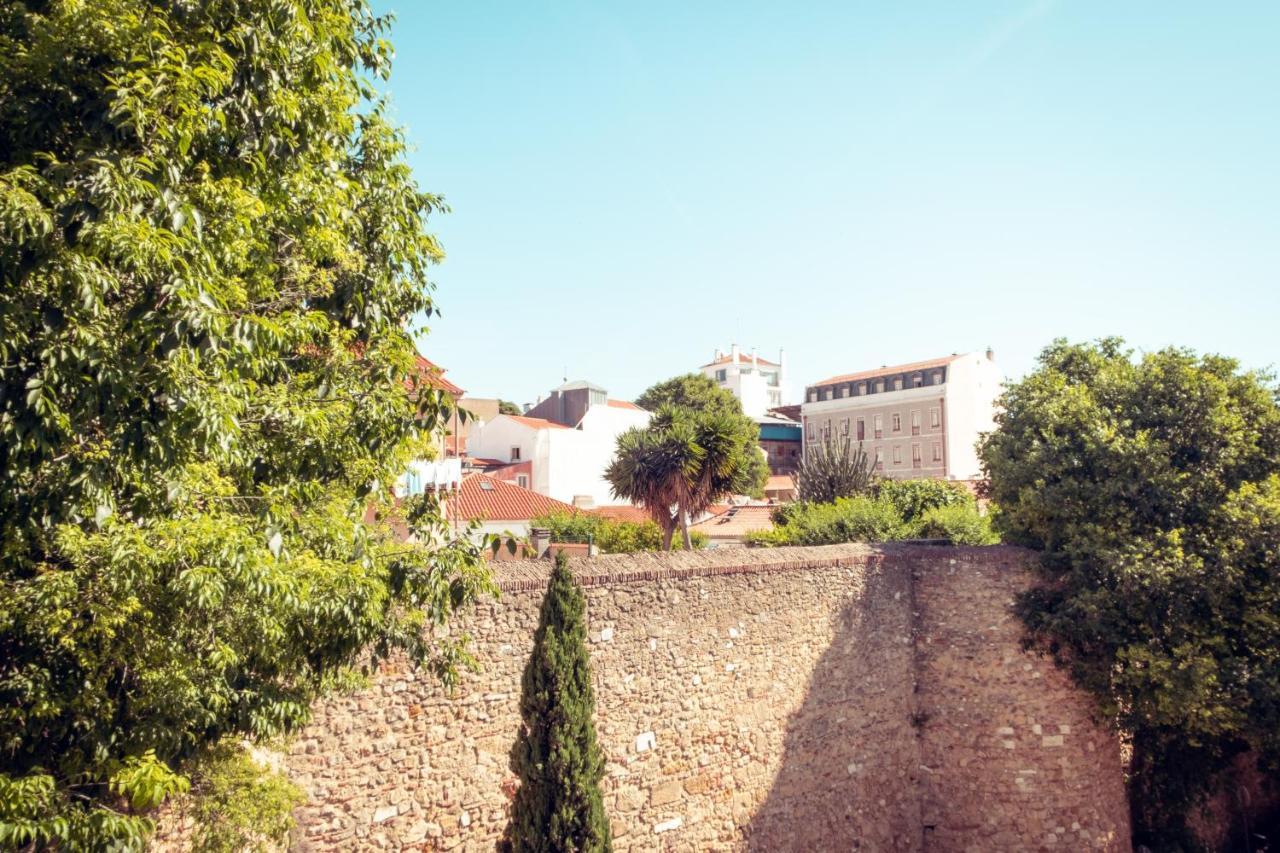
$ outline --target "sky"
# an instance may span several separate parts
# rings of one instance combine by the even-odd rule
[[[771,358],[785,347],[791,399],[824,376],[991,347],[1009,378],[1024,375],[1050,341],[1120,335],[1141,351],[1176,345],[1231,355],[1252,369],[1280,362],[1280,3],[1200,0],[847,2],[448,3],[374,0],[377,11],[394,13],[395,66],[385,90],[413,148],[409,159],[421,187],[444,195],[452,212],[429,222],[448,254],[434,274],[440,310],[419,347],[472,396],[531,402],[567,378],[590,380],[628,399],[655,382],[696,368],[733,343]]]

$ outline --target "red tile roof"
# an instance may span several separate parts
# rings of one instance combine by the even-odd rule
[[[652,518],[644,508],[628,505],[610,506],[599,507],[586,511],[594,514],[615,521],[642,523]]]
[[[734,506],[720,514],[692,525],[690,529],[700,531],[712,539],[722,540],[727,539],[739,539],[749,531],[762,530],[770,530],[774,527],[771,518],[773,507],[764,505]]]
[[[631,402],[622,400],[612,399],[608,399],[607,404],[611,407],[644,411],[641,407]]]
[[[889,366],[831,377],[811,384],[815,386],[868,378],[877,376],[921,370],[944,366],[959,359],[961,355],[952,355],[952,356],[905,364]]]
[[[702,366],[705,367],[734,363],[734,359],[731,353]],[[739,352],[737,363],[742,364],[752,364],[752,359],[749,353],[745,353]],[[756,361],[759,364],[769,366],[782,366],[779,364],[771,361],[762,357],[757,356]]]
[[[792,475],[770,475],[765,486],[765,491],[779,491],[792,490],[796,487]]]
[[[566,426],[546,419],[525,416],[511,415],[505,415],[510,419],[522,425],[535,429],[546,429],[550,428],[559,429],[570,429]]]
[[[450,495],[446,502],[446,511],[450,520],[526,521],[541,514],[557,511],[574,512],[575,508],[571,505],[503,480],[480,473],[473,473],[464,478],[458,491]]]
[[[419,378],[435,389],[443,391],[456,397],[463,394],[464,390],[444,377],[445,371],[418,353],[416,360],[416,368]]]

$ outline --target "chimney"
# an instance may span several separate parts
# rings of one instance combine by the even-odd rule
[[[740,351],[739,346],[734,342],[731,346],[731,354],[732,360],[735,364],[739,362]]]
[[[758,359],[757,348],[753,347],[751,351],[751,360],[753,367],[758,367]]]
[[[994,362],[995,358],[995,354],[993,349],[990,345],[986,350],[986,358],[990,361]]]

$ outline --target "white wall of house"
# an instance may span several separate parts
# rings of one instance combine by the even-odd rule
[[[567,503],[574,503],[575,499],[591,501],[596,506],[616,504],[604,475],[615,454],[617,437],[629,428],[647,425],[651,414],[641,410],[596,404],[590,408],[577,428],[534,428],[503,415],[483,424],[472,423],[468,435],[468,453],[473,456],[512,461],[511,448],[520,447],[520,460],[531,460],[533,476],[530,485],[532,490]]]
[[[976,445],[982,434],[991,432],[995,427],[996,400],[1001,392],[1003,374],[995,362],[983,352],[967,353],[950,363],[948,380],[944,387],[948,472],[955,479],[976,479],[982,476]]]
[[[741,402],[744,413],[753,418],[764,416],[768,409],[783,405],[786,399],[786,377],[784,352],[779,351],[779,364],[762,363],[754,353],[743,353],[735,343],[728,354],[717,352],[715,361],[700,368],[702,373],[713,379],[720,387],[730,391]],[[723,361],[725,354],[730,360]]]

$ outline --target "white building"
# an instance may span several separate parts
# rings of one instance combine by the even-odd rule
[[[860,443],[882,475],[901,479],[927,477],[965,481],[982,477],[976,446],[981,435],[994,429],[995,405],[1004,377],[995,363],[992,349],[985,352],[975,352],[840,375],[808,385],[801,411],[805,451],[822,441],[847,437],[855,447]]]
[[[609,399],[603,390],[584,381],[563,385],[525,415],[500,415],[487,422],[471,422],[467,437],[468,454],[478,458],[502,460],[515,467],[516,482],[546,496],[581,507],[610,505],[616,502],[604,474],[615,455],[617,438],[629,428],[647,426],[651,414],[628,402]]]
[[[730,391],[738,398],[746,415],[755,418],[763,417],[769,409],[783,405],[786,391],[785,352],[780,349],[777,362],[767,360],[759,356],[754,348],[747,354],[742,353],[737,344],[733,344],[727,354],[717,349],[713,361],[699,368],[703,374],[713,379],[720,387]]]

